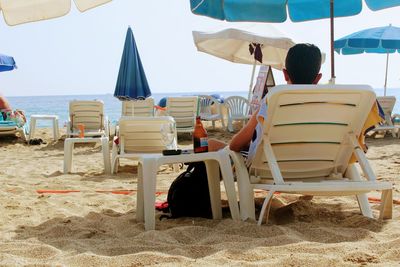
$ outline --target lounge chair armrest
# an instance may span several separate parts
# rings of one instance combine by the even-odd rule
[[[251,184],[249,175],[245,161],[243,157],[240,152],[234,152],[227,147],[223,149],[225,149],[229,154],[234,164],[237,184],[240,202],[240,211],[242,220],[246,220],[249,218],[255,220],[255,214],[254,195],[253,188]]]
[[[233,162],[238,184],[240,185],[242,182],[246,184],[246,187],[251,185],[250,184],[250,178],[245,161],[241,153],[233,151],[232,151],[228,147],[224,148],[230,156]]]
[[[368,160],[365,155],[364,151],[360,148],[358,141],[355,135],[354,134],[350,134],[349,136],[350,142],[354,149],[354,156],[355,154],[357,160],[360,165],[363,172],[366,178],[370,181],[377,181],[376,176],[371,167]]]
[[[234,164],[235,168],[237,167],[247,169],[244,159],[240,152],[236,152],[231,150],[227,147],[225,148],[224,148],[229,154]]]

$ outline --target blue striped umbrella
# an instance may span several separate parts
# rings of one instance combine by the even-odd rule
[[[384,87],[384,95],[386,95],[387,80],[387,76],[389,57],[390,53],[400,52],[400,28],[389,25],[384,27],[378,27],[367,29],[353,33],[337,40],[334,43],[335,50],[340,54],[346,55],[350,55],[366,53],[379,53],[387,55],[386,66],[385,82]]]
[[[114,96],[121,100],[133,100],[144,99],[152,95],[151,93],[139,55],[131,28],[129,27],[127,31],[124,48],[123,52],[115,90]]]
[[[14,70],[12,69],[17,68],[15,61],[13,57],[1,54],[0,55],[0,72]]]
[[[217,19],[231,21],[275,22],[283,22],[287,20],[288,14],[292,21],[297,22],[313,20],[325,18],[330,18],[331,24],[331,77],[333,81],[335,76],[334,71],[334,49],[333,45],[334,39],[334,17],[352,16],[360,13],[362,8],[362,0],[190,0],[191,9],[194,14],[203,15]],[[396,6],[400,6],[400,0],[365,0],[365,2],[371,10],[378,10]]]

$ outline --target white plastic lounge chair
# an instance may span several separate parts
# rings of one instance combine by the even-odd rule
[[[146,117],[150,117],[154,116],[154,99],[152,98],[146,98],[148,99],[133,101],[122,101],[122,112],[121,116],[129,116]]]
[[[233,129],[232,122],[235,120],[243,121],[243,125],[246,123],[249,118],[248,111],[249,113],[249,104],[247,99],[243,97],[239,96],[233,96],[226,98],[224,103],[227,108],[228,117],[228,121],[227,130],[231,132],[235,131]]]
[[[111,172],[114,173],[118,172],[119,159],[122,158],[138,159],[141,154],[148,153],[160,153],[165,149],[177,149],[177,143],[175,123],[173,118],[168,116],[162,117],[121,117],[119,122],[118,143],[113,142],[111,165]],[[165,124],[171,125],[172,134],[174,135],[174,139],[168,147],[164,144],[161,128]]]
[[[167,97],[166,110],[167,115],[173,117],[176,123],[177,133],[183,133],[187,132],[192,133],[194,130],[196,116],[197,116],[198,99],[197,95],[192,97]]]
[[[373,131],[378,132],[385,132],[389,131],[391,132],[393,137],[396,137],[396,132],[399,131],[397,134],[400,139],[400,131],[397,129],[400,129],[400,126],[397,126],[393,125],[392,118],[392,114],[393,110],[396,100],[395,96],[380,96],[382,97],[377,97],[377,100],[382,108],[384,112],[385,118],[385,123],[375,128]]]
[[[96,136],[102,136],[109,137],[109,124],[107,116],[104,115],[104,105],[102,101],[95,100],[89,101],[74,100],[69,102],[69,120],[67,123],[67,137],[74,137],[79,136],[78,124],[84,124],[85,132],[85,137]]]
[[[15,122],[11,121],[0,121],[0,136],[11,135],[16,135],[20,137],[25,141],[27,140],[27,136],[26,138],[27,133],[26,126],[18,126]],[[1,113],[0,115],[1,117]]]
[[[358,139],[371,108],[375,101],[375,94],[370,86],[363,85],[287,85],[275,87],[268,97],[268,107],[267,118],[264,124],[264,136],[250,167],[250,176],[247,170],[242,157],[239,153],[231,152],[236,168],[237,175],[242,219],[255,218],[253,189],[269,190],[257,224],[261,224],[266,210],[268,215],[270,202],[275,192],[279,192],[312,195],[356,195],[363,216],[372,217],[372,212],[365,193],[375,190],[382,190],[380,218],[392,218],[392,184],[388,182],[378,182],[374,173],[363,151],[359,146]],[[366,178],[362,179],[354,164],[348,164],[353,152],[356,157]]]
[[[211,96],[207,95],[200,95],[199,98],[199,104],[200,106],[199,111],[199,115],[201,118],[201,120],[210,121],[212,121],[212,125],[215,130],[215,121],[217,120],[221,120],[222,125],[225,129],[225,125],[222,113],[221,107],[222,107],[219,101],[215,98]]]

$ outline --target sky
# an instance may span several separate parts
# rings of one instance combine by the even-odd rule
[[[252,66],[229,62],[198,51],[193,43],[192,30],[207,30],[223,26],[229,27],[229,23],[191,14],[189,0],[147,0],[143,1],[121,0],[114,1],[80,14],[73,3],[70,14],[59,18],[13,26],[7,26],[0,13],[0,53],[13,56],[17,62],[18,70],[0,73],[0,93],[7,96],[108,94],[114,93],[127,28],[131,25],[148,82],[153,93],[174,92],[199,92],[248,91]],[[339,55],[335,53],[336,83],[368,84],[376,88],[382,88],[384,83],[386,55],[365,54],[352,56]],[[329,19],[296,23],[290,22],[272,24],[295,41],[312,43],[320,47],[327,55],[327,60],[320,70],[323,75],[321,82],[326,84],[330,77],[329,38]],[[335,19],[335,39],[366,28],[385,26],[391,24],[400,27],[400,7],[373,12],[364,5],[362,12],[355,16]],[[388,79],[388,87],[400,88],[400,54],[390,55]],[[277,85],[285,82],[281,71],[273,71]]]

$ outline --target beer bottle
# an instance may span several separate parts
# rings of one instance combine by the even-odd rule
[[[197,153],[208,152],[208,135],[206,129],[204,128],[199,115],[196,118],[196,122],[193,134],[193,141],[194,153]]]

